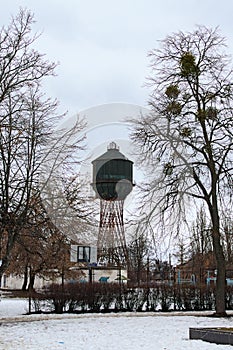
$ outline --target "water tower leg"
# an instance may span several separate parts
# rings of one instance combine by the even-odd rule
[[[127,265],[128,255],[125,236],[123,214],[124,200],[118,201],[110,201],[100,200],[100,221],[98,239],[97,248],[98,246],[98,253],[99,261],[101,261],[119,266],[120,265]]]

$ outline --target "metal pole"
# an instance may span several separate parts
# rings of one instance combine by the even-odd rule
[[[89,266],[89,283],[92,283],[93,282],[92,275],[92,268],[93,267]]]
[[[28,313],[31,314],[31,266],[29,266],[29,292],[28,290],[29,294],[28,292],[29,300],[28,300],[29,302],[29,308]]]
[[[150,261],[149,260],[149,255],[147,258],[147,274],[146,278],[147,288],[146,301],[147,305],[146,307],[148,312],[149,306],[149,274],[150,270],[149,269],[149,265]]]

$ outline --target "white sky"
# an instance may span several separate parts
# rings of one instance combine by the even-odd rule
[[[30,9],[35,15],[36,24],[33,29],[44,32],[37,43],[38,49],[47,55],[47,59],[61,63],[57,69],[57,77],[49,79],[46,83],[46,90],[50,96],[59,98],[61,111],[68,110],[71,115],[79,111],[95,105],[112,102],[125,102],[145,106],[148,98],[148,89],[144,87],[145,77],[150,73],[147,52],[158,45],[157,41],[178,30],[193,30],[196,24],[202,24],[213,27],[219,26],[222,34],[226,37],[229,47],[229,53],[233,52],[232,38],[233,40],[232,24],[233,2],[229,0],[136,0],[65,0],[7,0],[2,4],[0,14],[0,26],[9,24],[10,15],[16,15],[20,6]]]

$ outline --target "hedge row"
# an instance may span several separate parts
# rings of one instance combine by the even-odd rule
[[[100,312],[139,311],[169,311],[174,310],[181,311],[204,310],[214,310],[215,304],[215,288],[204,285],[200,287],[192,285],[158,285],[151,288],[140,288],[130,289],[124,284],[120,285],[115,283],[77,283],[73,284],[68,284],[63,286],[55,284],[51,285],[45,290],[39,293],[34,292],[31,296],[32,302],[32,312],[40,313],[41,312],[53,312],[58,313],[67,312],[71,313]],[[233,309],[233,287],[227,287],[226,300],[226,309]]]

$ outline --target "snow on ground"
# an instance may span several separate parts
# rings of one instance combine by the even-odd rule
[[[212,344],[198,340],[189,340],[189,327],[216,327],[221,326],[228,327],[232,326],[232,319],[219,319],[203,316],[183,315],[175,316],[174,314],[154,313],[142,313],[108,314],[103,315],[97,314],[73,315],[22,315],[27,311],[28,303],[26,300],[3,298],[0,304],[0,350],[62,350],[104,350],[108,349],[115,350],[190,350],[194,349],[197,350],[223,350],[232,349],[231,345],[220,345]]]

